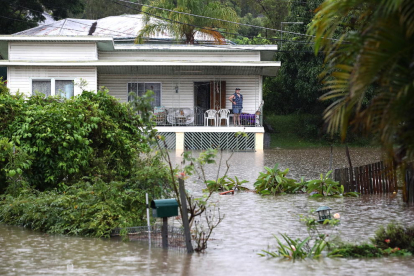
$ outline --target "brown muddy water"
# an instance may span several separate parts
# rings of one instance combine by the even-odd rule
[[[113,239],[98,239],[48,235],[10,226],[0,225],[0,275],[246,275],[414,275],[414,257],[394,257],[375,259],[356,259],[322,258],[318,260],[292,261],[281,259],[270,259],[258,256],[262,249],[274,249],[276,243],[273,234],[285,233],[294,238],[302,238],[307,236],[306,228],[299,222],[298,214],[306,214],[311,210],[323,205],[329,206],[336,212],[341,213],[341,224],[333,234],[339,234],[342,241],[359,242],[368,241],[378,227],[394,220],[408,226],[414,223],[414,208],[405,206],[401,201],[400,195],[393,197],[388,195],[362,196],[358,198],[346,198],[310,199],[304,194],[264,197],[251,192],[238,192],[232,196],[214,196],[226,218],[215,231],[206,253],[189,255],[175,250],[166,251],[158,248],[149,248],[147,243],[139,242],[123,242]],[[260,152],[239,152],[234,154],[230,162],[231,166],[228,176],[237,176],[250,181],[245,186],[252,188],[259,171],[263,171],[263,166],[272,166],[278,162],[281,169],[290,168],[289,176],[298,180],[301,176],[314,179],[322,172],[326,173],[330,166],[330,148],[299,150],[267,150]],[[380,153],[372,149],[350,149],[353,166],[362,165],[380,160]],[[344,148],[334,148],[333,167],[345,167],[347,163]],[[201,184],[187,180],[187,187],[196,194],[201,194]],[[213,178],[217,171],[217,167],[209,166],[206,172]],[[179,161],[179,152],[170,154]],[[225,158],[230,153],[224,153]]]

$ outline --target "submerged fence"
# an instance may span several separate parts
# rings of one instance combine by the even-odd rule
[[[407,202],[411,204],[414,204],[414,163],[412,163],[407,166],[407,167],[405,175],[406,187]]]
[[[129,227],[120,229],[116,229],[112,232],[111,236],[119,236],[122,234],[126,234],[130,241],[141,241],[150,242],[152,247],[162,247],[162,238],[161,231],[162,225],[155,225],[151,226],[147,226]],[[168,226],[168,248],[181,249],[186,249],[185,238],[184,233],[184,229],[180,227]]]
[[[391,193],[397,190],[397,182],[396,173],[392,164],[385,163],[381,161],[376,163],[366,165],[358,167],[354,167],[352,173],[350,169],[348,168],[335,169],[334,176],[335,181],[339,181],[344,187],[344,192],[357,192],[363,194],[368,194]]]

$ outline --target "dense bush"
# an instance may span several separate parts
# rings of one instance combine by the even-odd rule
[[[41,95],[34,96],[25,100],[20,94],[16,96],[6,93],[0,94],[0,136],[10,139],[13,143],[33,158],[32,166],[23,171],[23,176],[28,180],[30,184],[41,190],[57,187],[61,183],[69,184],[77,182],[81,177],[98,175],[105,181],[120,180],[130,177],[135,165],[135,160],[140,152],[149,152],[148,142],[155,134],[153,129],[127,105],[120,103],[105,91],[98,91],[97,93],[85,92],[78,96],[68,100],[51,97],[45,98]]]
[[[54,189],[49,191],[41,192],[28,188],[17,197],[13,197],[9,195],[4,196],[3,204],[0,209],[0,217],[2,222],[9,224],[21,225],[25,227],[50,233],[90,236],[103,237],[108,237],[114,228],[140,225],[145,206],[145,196],[141,195],[142,191],[128,188],[128,184],[124,182],[112,182],[108,185],[99,178],[94,181],[82,181],[66,188],[61,191]]]
[[[364,257],[382,257],[383,255],[381,249],[374,246],[375,245],[365,243],[359,245],[349,244],[343,245],[331,251],[329,255],[331,256],[342,257],[355,257],[359,258]]]
[[[0,94],[0,222],[22,226],[52,233],[107,237],[114,228],[140,225],[145,214],[145,193],[149,193],[151,198],[158,198],[168,193],[169,172],[159,153],[151,151],[150,145],[156,135],[151,117],[143,112],[150,101],[149,96],[138,99],[135,106],[120,103],[105,90],[94,93],[84,91],[81,95],[68,99],[38,95],[27,98],[20,94],[12,95],[4,88]]]
[[[395,248],[395,247],[407,250],[414,254],[414,225],[405,227],[399,224],[389,223],[386,228],[382,227],[375,232],[375,237],[370,240],[378,247],[383,249],[387,248]]]

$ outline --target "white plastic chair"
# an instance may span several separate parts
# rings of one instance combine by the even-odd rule
[[[208,126],[208,122],[210,122],[207,120],[214,120],[214,126],[218,125],[217,124],[217,111],[213,109],[210,109],[206,111],[204,115],[204,126]]]
[[[230,110],[228,109],[220,109],[218,112],[218,126],[221,126],[221,122],[222,120],[226,120],[227,122],[227,127],[229,127],[229,116]]]

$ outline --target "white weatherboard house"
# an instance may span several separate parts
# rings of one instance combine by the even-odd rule
[[[7,67],[7,85],[13,93],[19,91],[30,95],[36,91],[49,95],[58,95],[69,97],[79,94],[81,90],[78,84],[84,79],[88,85],[82,89],[97,91],[102,85],[109,89],[111,95],[123,102],[127,102],[129,93],[133,92],[140,95],[151,89],[156,95],[153,104],[158,132],[166,136],[167,147],[178,149],[202,149],[219,146],[224,149],[258,150],[263,149],[264,129],[260,112],[263,100],[262,93],[262,76],[275,76],[281,63],[272,60],[276,46],[217,45],[213,45],[208,37],[197,36],[198,45],[180,45],[168,35],[164,33],[147,40],[146,44],[133,44],[132,42],[142,25],[142,19],[140,15],[106,17],[97,21],[93,20],[66,19],[25,31],[14,35],[0,36],[0,67]],[[244,98],[244,108],[241,117],[243,126],[233,126],[230,102],[227,98],[233,94],[236,88],[240,88]],[[229,115],[225,110],[223,118],[206,110],[230,109]],[[234,135],[243,131],[248,135]]]

